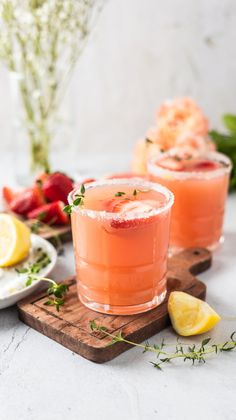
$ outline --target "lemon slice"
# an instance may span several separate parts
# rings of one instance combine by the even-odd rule
[[[18,263],[22,260],[28,255],[30,248],[31,244],[30,237],[30,231],[28,227],[18,219],[12,216],[5,214],[0,214],[0,267],[7,267]]]
[[[179,291],[175,291],[170,294],[168,302],[168,310],[172,325],[175,330],[179,335],[186,336],[201,334],[206,332],[213,328],[219,321],[221,319],[219,315],[205,302],[186,293]]]

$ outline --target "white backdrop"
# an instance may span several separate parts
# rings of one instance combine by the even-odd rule
[[[76,123],[77,152],[80,157],[86,154],[100,155],[106,152],[119,154],[131,152],[135,140],[143,135],[147,127],[152,124],[156,108],[164,99],[181,95],[189,95],[199,103],[210,118],[213,126],[219,126],[221,113],[227,112],[236,112],[236,0],[108,0],[95,29],[76,69],[73,82]],[[0,148],[10,148],[10,108],[8,78],[5,70],[1,68],[0,75]]]

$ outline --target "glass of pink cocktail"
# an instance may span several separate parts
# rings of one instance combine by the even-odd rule
[[[222,154],[215,152],[208,152],[205,154],[197,156],[192,156],[180,150],[174,150],[161,154],[151,159],[148,164],[148,171],[151,180],[160,183],[168,188],[174,193],[175,201],[172,212],[171,223],[170,244],[172,253],[188,247],[205,247],[211,250],[215,249],[219,243],[222,237],[222,231],[224,211],[227,194],[230,172],[232,167],[230,159]]]
[[[80,301],[91,309],[104,313],[125,315],[139,313],[152,309],[164,300],[166,292],[167,253],[169,236],[170,210],[173,203],[173,194],[162,186],[138,179],[117,179],[94,182],[86,185],[82,205],[72,207],[72,228],[78,286],[78,293]],[[69,196],[69,203],[73,205],[79,192],[75,190]]]

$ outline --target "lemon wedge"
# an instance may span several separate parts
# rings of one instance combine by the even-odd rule
[[[172,325],[174,329],[179,335],[186,336],[201,334],[206,332],[213,328],[221,319],[219,315],[205,302],[186,293],[179,291],[175,291],[170,293],[168,304],[168,310]]]
[[[4,214],[0,214],[0,267],[7,267],[18,263],[22,260],[28,255],[30,248],[31,244],[30,237],[30,229],[22,222],[18,219],[10,215]]]

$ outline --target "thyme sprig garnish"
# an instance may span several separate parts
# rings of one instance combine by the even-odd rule
[[[25,286],[27,287],[31,285],[35,281],[39,281],[37,280],[44,281],[50,283],[50,285],[47,291],[48,295],[54,295],[51,297],[43,304],[49,306],[55,306],[57,311],[59,311],[61,306],[64,304],[64,296],[68,290],[68,286],[64,283],[58,284],[53,280],[49,278],[41,276],[39,274],[41,270],[51,263],[51,260],[47,253],[40,248],[37,249],[38,255],[36,261],[28,264],[28,265],[21,267],[15,269],[18,274],[22,274],[27,275]]]
[[[146,352],[151,352],[155,354],[158,360],[157,362],[150,362],[153,366],[159,370],[162,370],[163,365],[177,359],[181,359],[183,362],[190,361],[194,366],[195,362],[202,363],[206,363],[206,357],[212,354],[218,355],[223,352],[228,352],[234,350],[236,346],[235,332],[232,333],[229,340],[219,344],[209,344],[212,338],[204,338],[200,344],[194,344],[190,345],[187,343],[181,343],[178,338],[175,345],[166,344],[163,339],[160,344],[150,344],[147,342],[144,344],[136,343],[126,339],[122,334],[122,330],[115,334],[109,333],[106,327],[98,325],[94,319],[90,323],[90,327],[92,331],[96,331],[104,333],[107,336],[111,338],[111,342],[107,345],[112,345],[118,342],[123,342],[142,349],[144,354]],[[166,350],[169,346],[174,347],[174,351],[170,352]]]
[[[80,192],[75,194],[75,198],[72,204],[70,204],[66,205],[63,209],[64,212],[68,214],[71,214],[74,207],[83,206],[84,204],[85,192],[85,188],[84,184],[81,184],[80,188]]]
[[[40,248],[38,248],[37,251],[37,257],[35,261],[23,266],[24,267],[16,267],[15,271],[20,274],[28,274],[28,276],[35,275],[33,274],[38,274],[41,270],[51,263],[51,260],[47,253]],[[29,279],[28,278],[26,285],[27,286],[31,284]]]
[[[134,189],[132,193],[132,196],[135,196],[133,197],[137,196],[138,193],[141,193],[151,191],[149,190],[144,190],[138,189]],[[127,193],[120,191],[117,192],[113,195],[116,197],[122,197],[123,195],[127,195],[125,194]]]
[[[126,194],[125,192],[119,191],[113,195],[116,197],[120,197]]]

